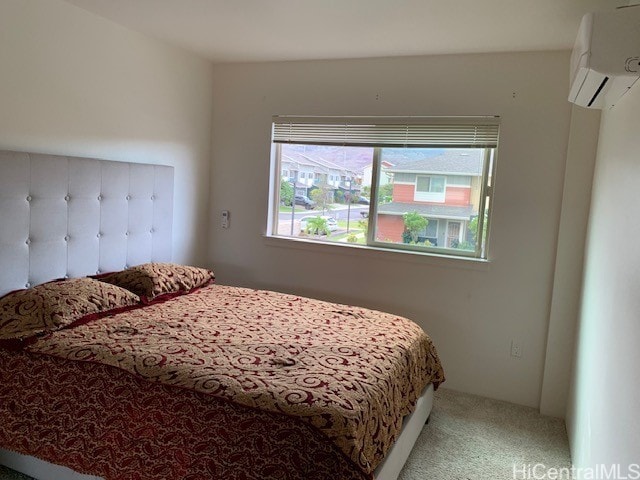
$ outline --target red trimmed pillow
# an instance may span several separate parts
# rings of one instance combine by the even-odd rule
[[[0,298],[0,340],[24,339],[45,332],[57,330],[87,316],[138,304],[140,300],[135,294],[124,289],[88,278],[79,278],[45,283],[29,289],[12,292]]]
[[[148,303],[154,300],[187,293],[195,289],[211,284],[215,278],[213,272],[207,269],[168,263],[146,263],[118,272],[100,275],[97,279],[129,290],[139,296],[144,303]]]

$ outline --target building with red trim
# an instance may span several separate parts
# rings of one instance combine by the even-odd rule
[[[393,186],[392,202],[378,205],[376,239],[380,241],[399,243],[403,242],[403,233],[405,229],[403,214],[411,212],[416,212],[428,220],[428,225],[419,236],[419,242],[429,241],[435,247],[456,248],[460,243],[471,240],[468,228],[469,222],[477,216],[484,159],[484,151],[480,149],[383,149],[383,174],[388,175]]]

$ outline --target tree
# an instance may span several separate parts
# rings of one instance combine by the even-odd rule
[[[368,218],[364,218],[358,221],[358,223],[359,228],[360,228],[363,230],[365,237],[366,238],[368,234]]]
[[[415,211],[413,212],[405,213],[403,216],[406,236],[404,233],[403,236],[403,241],[406,243],[417,243],[418,239],[420,233],[425,230],[428,224],[428,220],[419,214]],[[406,241],[410,239],[410,242]]]
[[[280,201],[285,205],[292,205],[293,200],[294,196],[294,190],[292,185],[287,179],[283,177],[280,183]]]
[[[307,233],[318,235],[322,235],[323,234],[327,235],[330,233],[326,219],[319,216],[316,217],[308,218],[306,221],[306,229]]]
[[[393,195],[393,184],[389,183],[384,185],[379,186],[378,191],[378,204],[384,203],[388,203],[392,201]]]
[[[470,242],[475,249],[475,244],[477,243],[478,233],[478,215],[468,222],[468,231],[471,233],[472,237],[470,240]],[[483,227],[482,238],[482,243],[486,242],[486,228]],[[488,216],[485,212],[484,219],[484,225],[486,226],[488,220]]]
[[[310,192],[311,199],[315,202],[317,208],[321,208],[323,214],[330,209],[331,202],[330,199],[331,189],[327,183],[324,181],[315,187],[315,189]]]

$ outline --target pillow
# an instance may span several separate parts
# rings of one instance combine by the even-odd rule
[[[187,293],[193,290],[211,284],[215,278],[213,272],[207,269],[168,263],[147,263],[118,272],[104,274],[94,278],[129,290],[139,296],[145,304],[149,302]]]
[[[11,292],[0,299],[0,340],[24,339],[45,332],[57,330],[87,316],[138,304],[140,300],[136,295],[124,289],[88,278],[79,278],[45,283],[29,289]]]

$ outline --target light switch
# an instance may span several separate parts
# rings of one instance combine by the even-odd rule
[[[229,228],[230,224],[230,212],[227,210],[223,210],[222,213],[222,228],[226,229]]]

